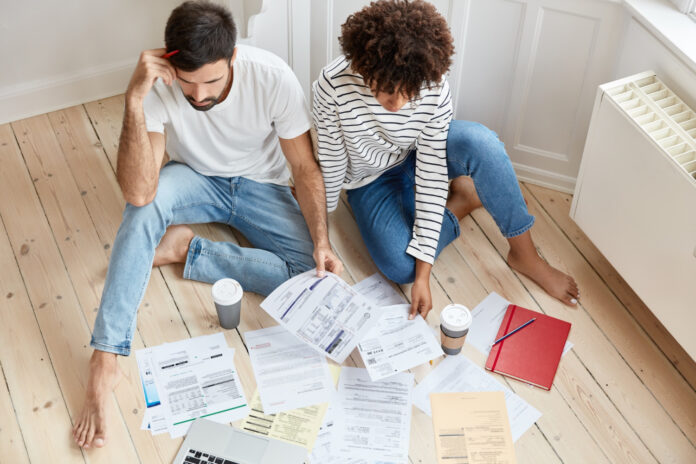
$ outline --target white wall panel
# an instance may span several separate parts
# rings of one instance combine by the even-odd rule
[[[455,3],[452,15],[452,26],[456,41],[456,55],[450,82],[455,91],[456,118],[478,121],[500,134],[503,129],[512,87],[512,79],[519,50],[520,38],[523,29],[526,4],[520,1],[504,0],[468,0]],[[457,19],[463,23],[456,28]]]

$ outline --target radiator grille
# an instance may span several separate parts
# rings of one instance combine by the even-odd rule
[[[621,107],[640,128],[682,169],[696,182],[696,113],[688,106],[658,78],[654,75],[626,83],[624,80],[622,85],[606,90],[606,94]]]

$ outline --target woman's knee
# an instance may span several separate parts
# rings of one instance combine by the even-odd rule
[[[415,278],[415,259],[409,255],[402,253],[401,255],[391,256],[376,261],[377,266],[382,273],[390,280],[398,284],[405,284],[412,283]]]
[[[452,121],[448,135],[447,144],[447,152],[448,162],[453,162],[460,165],[467,165],[471,171],[472,166],[478,163],[494,163],[509,162],[509,158],[505,150],[504,144],[500,140],[495,132],[482,124],[476,122],[462,121]],[[461,175],[470,175],[470,171],[465,173],[458,173]]]

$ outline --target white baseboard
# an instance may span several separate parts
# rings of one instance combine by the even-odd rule
[[[549,188],[566,193],[574,193],[576,178],[559,174],[533,167],[519,164],[513,162],[512,164],[519,180],[544,187]]]
[[[40,81],[14,86],[8,89],[0,89],[0,124],[6,123],[115,95],[124,93],[135,65],[133,59],[128,61],[90,69],[68,75],[58,76]]]

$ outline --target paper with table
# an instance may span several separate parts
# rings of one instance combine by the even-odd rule
[[[233,359],[234,351],[228,347],[222,333],[182,340],[136,351],[136,356],[146,397],[146,404],[152,404],[151,408],[146,408],[146,414],[152,434],[168,431],[173,439],[182,436],[187,432],[191,422],[197,418],[202,417],[221,423],[227,423],[245,417],[249,410]],[[158,406],[154,400],[155,392],[160,401]]]
[[[379,307],[401,304],[408,304],[407,300],[398,292],[391,285],[381,274],[375,273],[352,286],[352,288]]]
[[[316,270],[311,270],[292,278],[282,284],[261,303],[261,307],[290,332],[322,354],[326,355],[338,363],[342,363],[363,337],[376,322],[376,306],[353,289],[344,281],[334,274],[328,272],[322,278],[316,277]]]
[[[492,292],[480,303],[472,310],[473,321],[465,342],[474,346],[477,350],[486,355],[490,353],[491,347],[508,307],[511,303],[495,292]],[[563,356],[573,347],[573,343],[567,341],[563,350]]]
[[[248,331],[244,335],[264,412],[269,415],[285,411],[327,402],[330,400],[335,390],[326,358],[281,326],[276,326],[253,331]]]
[[[419,314],[413,320],[409,320],[410,305],[406,304],[383,307],[379,311],[380,316],[378,322],[365,336],[358,345],[358,349],[372,381],[376,381],[427,362],[444,354],[440,345],[423,318]]]
[[[541,416],[540,412],[491,375],[463,355],[457,356],[448,356],[415,387],[413,393],[413,404],[427,414],[432,415],[429,398],[432,393],[499,391],[503,392],[505,397],[513,441],[517,441]]]
[[[504,396],[503,392],[463,392],[461,393],[442,393],[432,394],[430,398],[433,414],[433,421],[438,463],[443,464],[515,464],[516,460],[508,422]]]
[[[409,438],[411,423],[411,395],[414,376],[409,373],[399,373],[379,382],[372,382],[366,369],[343,367],[339,381],[338,396],[334,406],[334,416],[332,452],[338,462],[345,458],[364,459],[370,462],[393,463],[402,464],[408,462]]]

